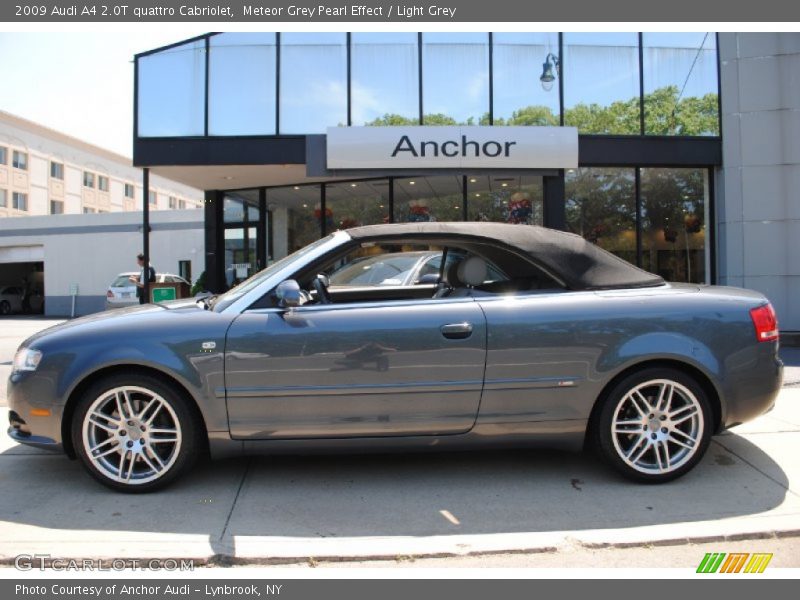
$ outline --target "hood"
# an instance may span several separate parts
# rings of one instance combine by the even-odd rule
[[[182,299],[159,304],[136,305],[128,308],[108,310],[69,320],[38,332],[26,339],[21,345],[27,347],[46,337],[87,333],[99,331],[111,332],[136,327],[138,323],[150,323],[154,320],[158,320],[171,314],[178,314],[182,312],[189,312],[193,313],[205,310],[192,299]]]

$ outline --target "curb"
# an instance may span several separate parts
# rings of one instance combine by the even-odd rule
[[[128,566],[161,565],[169,561],[192,561],[194,566],[225,567],[252,565],[278,565],[357,562],[410,561],[421,559],[508,554],[552,554],[575,548],[592,549],[620,549],[677,546],[716,542],[720,543],[751,540],[800,538],[800,528],[775,527],[766,529],[752,528],[748,531],[722,531],[729,528],[715,523],[692,524],[692,528],[707,529],[708,533],[691,536],[659,535],[655,530],[673,526],[651,526],[629,530],[593,530],[566,532],[545,532],[502,534],[481,534],[465,536],[441,536],[398,538],[273,538],[237,536],[229,542],[215,544],[217,552],[213,551],[210,544],[198,544],[198,552],[186,551],[187,544],[165,544],[177,551],[173,554],[159,542],[133,542],[98,552],[96,545],[50,542],[37,542],[31,545],[17,542],[12,546],[25,546],[24,555],[44,554],[60,561],[96,559]],[[6,543],[0,545],[0,566],[13,567],[16,555],[21,553]],[[787,517],[765,517],[769,522]]]

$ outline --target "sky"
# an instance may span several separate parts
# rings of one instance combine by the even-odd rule
[[[0,56],[4,56],[0,94],[0,109],[129,157],[132,153],[133,54],[188,38],[206,31],[171,33],[167,31],[148,31],[142,28],[139,33],[118,31],[106,33],[75,32],[69,33],[38,32],[34,33],[0,32]]]

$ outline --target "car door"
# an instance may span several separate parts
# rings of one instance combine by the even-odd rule
[[[474,424],[480,403],[486,355],[486,322],[481,308],[470,298],[380,301],[302,306],[291,310],[269,309],[246,311],[234,320],[227,334],[225,361],[226,395],[231,435],[240,439],[264,439],[455,434],[469,431]]]

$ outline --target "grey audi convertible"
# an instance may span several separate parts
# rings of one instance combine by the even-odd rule
[[[93,478],[118,491],[139,492],[159,489],[186,471],[199,454],[218,456],[251,453],[359,451],[537,446],[594,450],[623,475],[641,482],[665,482],[685,474],[700,461],[715,433],[756,417],[772,407],[782,382],[776,315],[764,295],[743,289],[671,283],[631,265],[575,235],[534,226],[487,223],[414,223],[366,226],[334,233],[279,261],[222,295],[126,309],[77,319],[33,335],[18,349],[8,387],[11,438],[19,442],[62,452],[81,461]],[[410,264],[425,252],[427,271],[407,282],[374,273],[338,286],[328,277],[350,265],[355,272],[388,262],[367,257],[412,253]]]

